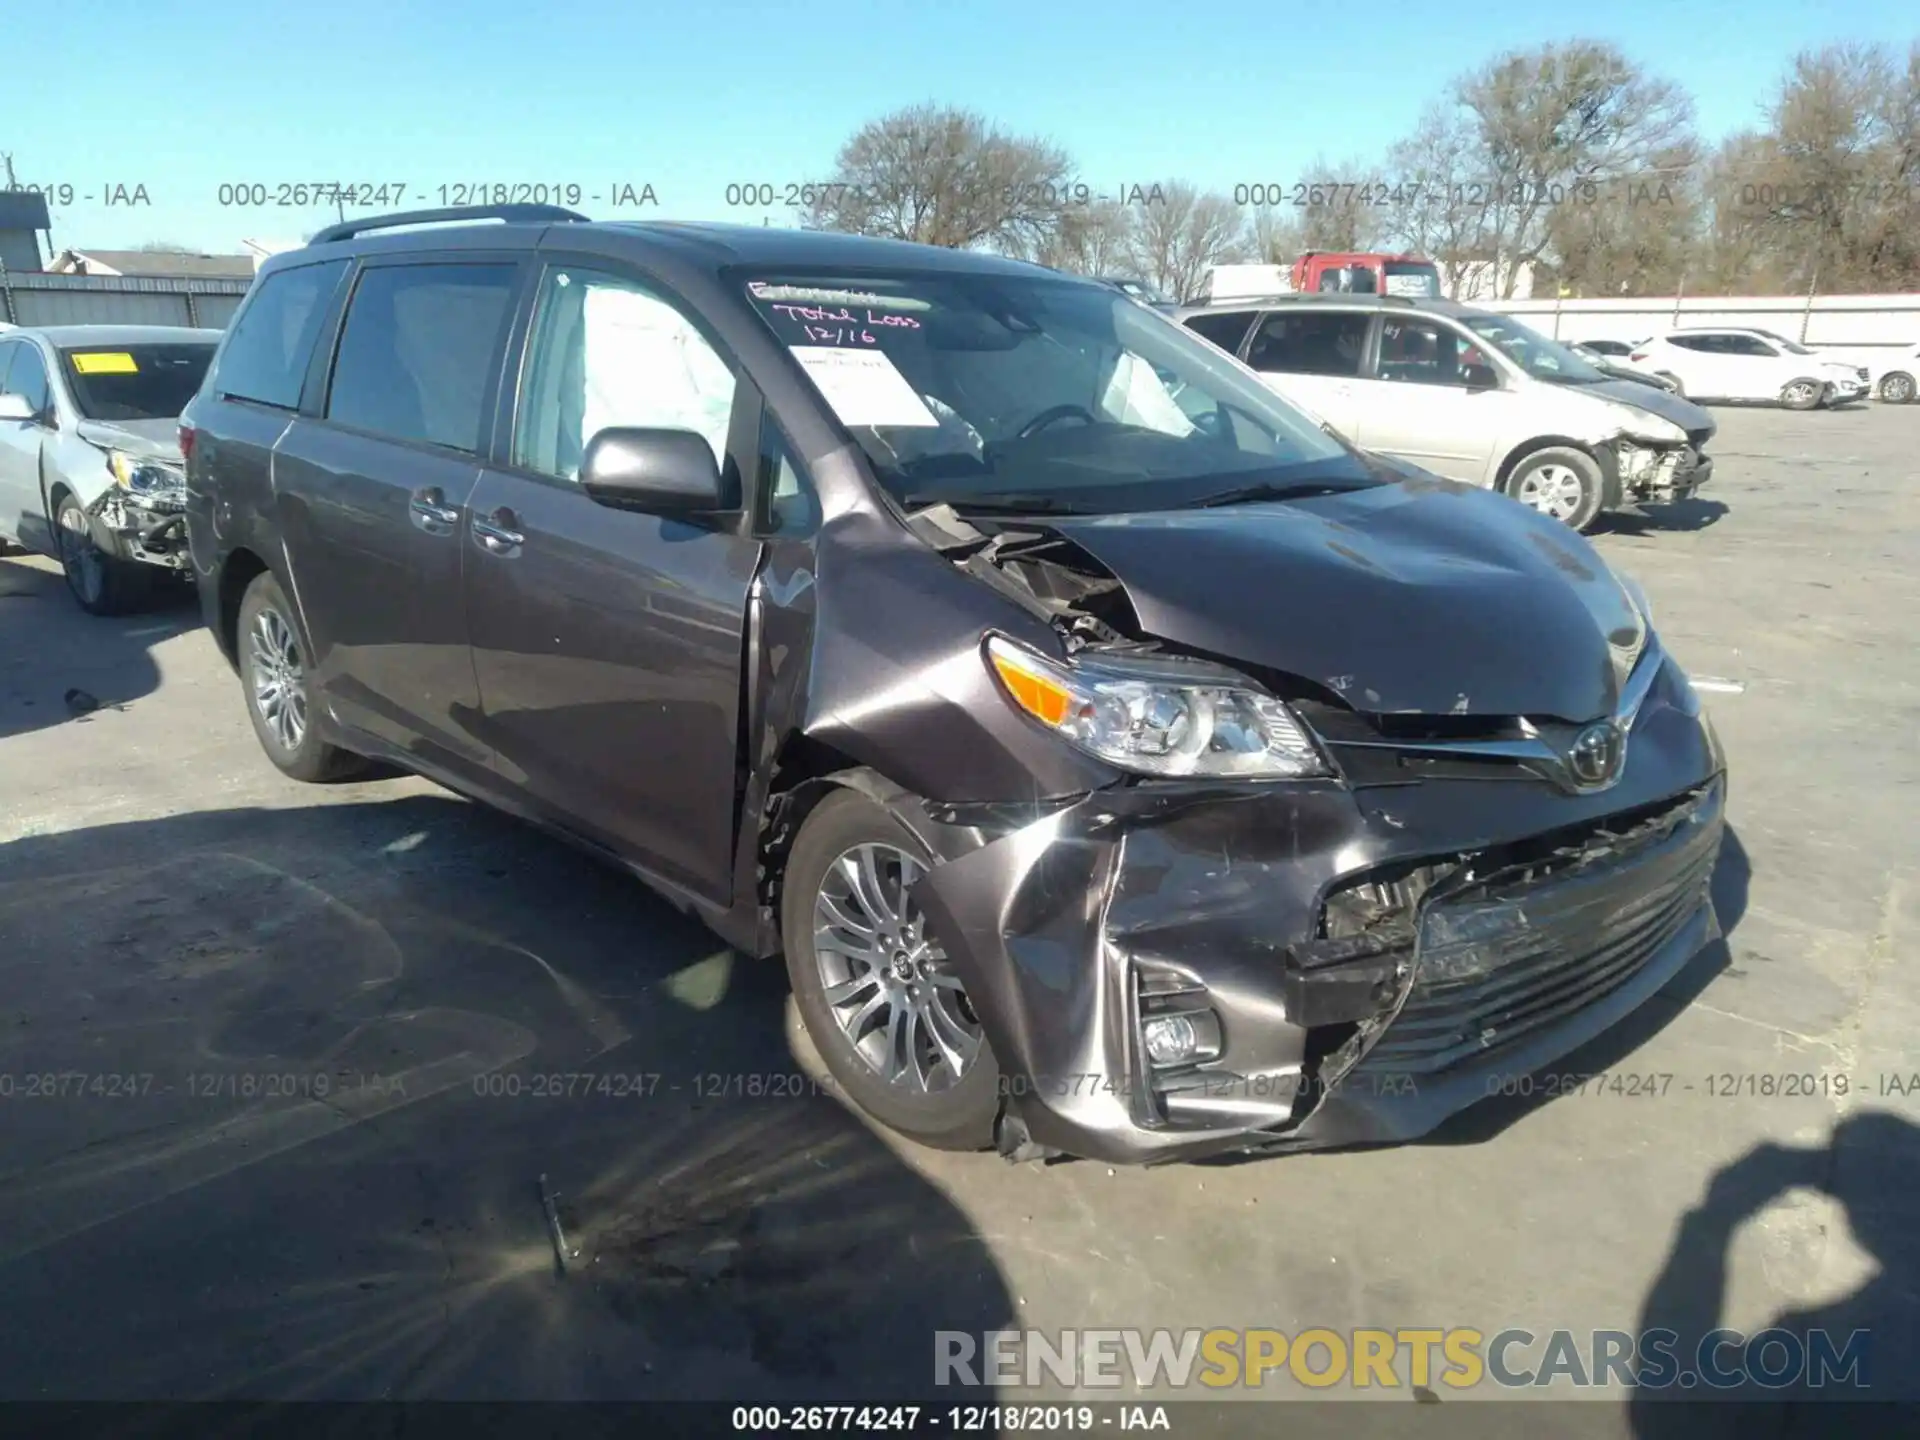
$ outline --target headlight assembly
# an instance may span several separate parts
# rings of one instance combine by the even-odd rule
[[[116,483],[138,498],[180,499],[184,496],[185,480],[183,471],[158,462],[130,455],[123,451],[113,450],[108,453],[108,465]]]
[[[1331,774],[1312,739],[1285,704],[1244,677],[1214,666],[1168,659],[1078,659],[1065,665],[996,635],[987,641],[987,658],[1009,699],[1024,712],[1080,748],[1122,769],[1162,777],[1304,778]]]

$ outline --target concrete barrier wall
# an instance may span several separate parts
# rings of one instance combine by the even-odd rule
[[[1685,326],[1730,326],[1767,329],[1813,347],[1858,350],[1865,357],[1885,354],[1920,343],[1920,294],[1832,296],[1686,297],[1614,299],[1540,299],[1479,302],[1484,308],[1511,315],[1556,338],[1575,341],[1605,339],[1633,343],[1663,330]]]

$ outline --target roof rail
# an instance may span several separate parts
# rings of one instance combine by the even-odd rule
[[[307,243],[311,246],[347,239],[366,232],[420,224],[496,219],[510,223],[567,222],[590,222],[590,217],[562,207],[543,204],[500,204],[490,205],[440,208],[388,214],[341,222],[321,229]]]

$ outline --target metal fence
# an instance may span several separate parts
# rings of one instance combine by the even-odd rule
[[[10,271],[0,263],[0,320],[19,326],[82,324],[171,325],[225,329],[251,284],[250,279],[232,278],[97,276]]]

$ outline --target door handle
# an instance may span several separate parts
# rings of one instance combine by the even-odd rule
[[[484,517],[476,516],[471,520],[471,529],[478,543],[490,554],[509,557],[517,554],[526,537],[516,528],[518,520],[511,510],[501,507]]]
[[[436,486],[413,492],[409,505],[410,515],[415,526],[426,533],[436,535],[451,535],[461,516],[460,508],[445,504],[443,492]]]

